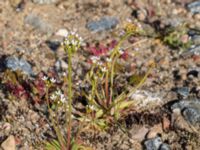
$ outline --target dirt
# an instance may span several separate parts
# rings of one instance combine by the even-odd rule
[[[105,45],[111,41],[116,40],[120,32],[127,22],[131,21],[136,24],[140,25],[145,32],[142,36],[132,36],[123,43],[124,48],[130,47],[128,51],[131,57],[127,60],[121,60],[121,64],[125,66],[121,73],[127,80],[121,81],[115,86],[119,88],[126,86],[127,89],[135,85],[134,80],[130,86],[128,82],[131,75],[144,75],[152,61],[155,65],[145,83],[135,94],[136,104],[127,115],[123,117],[115,124],[111,124],[109,129],[103,132],[88,131],[81,133],[81,140],[86,145],[98,150],[138,150],[142,149],[153,150],[153,146],[147,146],[147,141],[159,137],[162,139],[161,145],[166,144],[173,150],[190,149],[198,150],[200,146],[200,121],[192,125],[184,116],[182,112],[179,113],[171,108],[172,103],[179,101],[186,100],[191,101],[200,99],[200,54],[191,54],[188,48],[174,48],[164,42],[165,30],[168,26],[173,27],[176,29],[186,25],[187,31],[192,29],[199,30],[199,14],[192,14],[187,8],[187,3],[191,3],[192,0],[183,1],[159,0],[117,0],[113,1],[109,0],[83,0],[68,1],[60,0],[46,4],[42,4],[34,3],[29,0],[6,0],[0,2],[0,71],[1,81],[3,82],[5,70],[4,62],[5,58],[12,56],[21,57],[30,63],[35,74],[48,71],[55,68],[55,65],[58,60],[63,60],[62,68],[66,68],[67,63],[63,61],[64,56],[64,52],[60,44],[63,38],[55,34],[61,29],[76,30],[88,45],[94,45],[99,42]],[[25,100],[17,99],[9,96],[2,82],[0,87],[0,143],[2,143],[9,137],[13,135],[15,140],[16,149],[22,150],[43,149],[42,141],[57,138],[46,113],[44,113],[46,108],[45,104],[34,104]],[[74,59],[74,77],[77,81],[84,77],[84,70],[87,70],[89,57],[87,47],[82,47],[78,52],[77,58]],[[117,25],[111,29],[98,32],[90,31],[87,27],[88,22],[101,20],[100,19],[105,16],[117,17],[118,21]],[[189,87],[189,94],[184,97],[174,89],[181,87]],[[181,38],[188,40],[188,31]],[[60,109],[60,116],[61,122],[63,121],[62,112]],[[192,72],[191,70],[197,71],[197,76]],[[161,150],[160,144],[155,150]],[[200,110],[195,108],[197,115]],[[85,65],[79,65],[80,60]],[[79,66],[86,67],[83,69]],[[133,54],[137,51],[137,55]]]

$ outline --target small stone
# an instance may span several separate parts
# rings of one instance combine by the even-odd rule
[[[52,29],[51,25],[39,17],[38,15],[34,14],[30,14],[26,16],[24,20],[25,24],[29,24],[30,25],[34,28],[44,33],[52,34],[50,33],[52,33]]]
[[[150,139],[157,137],[158,134],[162,134],[163,133],[162,126],[163,125],[160,124],[156,125],[152,127],[147,135],[147,138]]]
[[[138,20],[143,21],[145,21],[147,17],[147,11],[145,9],[141,9],[137,11],[137,16]]]
[[[200,123],[200,106],[195,106],[197,107],[193,106],[195,107],[189,107],[184,109],[183,114],[184,118],[192,124],[195,125],[195,124]]]
[[[141,127],[143,128],[138,129],[136,133],[131,133],[132,137],[130,137],[134,140],[141,141],[139,142],[143,141],[146,135],[149,130],[149,129],[145,127]],[[134,129],[133,132],[136,132],[134,130],[136,129]]]
[[[175,89],[176,93],[184,98],[188,97],[190,91],[189,87],[179,87]]]
[[[55,67],[58,72],[63,70],[67,70],[68,66],[68,64],[64,61],[59,59],[59,60],[56,61],[55,66]]]
[[[9,136],[1,145],[1,146],[3,149],[4,150],[15,150],[16,148],[15,147],[16,143],[15,145],[15,139],[13,135]]]
[[[102,17],[100,20],[96,21],[92,21],[88,23],[87,23],[86,27],[90,30],[95,32],[99,32],[107,30],[109,30],[116,27],[119,22],[117,18],[116,17],[112,17],[106,16],[107,17]]]
[[[193,2],[188,4],[187,7],[190,12],[194,14],[196,13],[200,13],[200,1],[195,1]]]
[[[160,145],[161,147],[162,141],[160,137],[156,137],[152,139],[150,139],[144,142],[145,147],[146,149],[144,150],[159,150]]]
[[[39,4],[51,4],[57,2],[59,0],[32,0],[34,3]]]
[[[186,121],[181,114],[180,109],[176,108],[173,112],[172,117],[172,121],[173,127],[180,130],[184,130],[190,132],[192,132],[192,130]]]
[[[162,127],[164,131],[168,130],[170,127],[171,122],[170,121],[167,117],[164,116],[162,122]]]
[[[11,130],[11,124],[7,122],[3,124],[3,129],[5,133],[9,133]]]
[[[59,29],[55,34],[55,35],[65,37],[68,35],[68,30],[64,29]]]
[[[168,144],[164,143],[160,146],[159,150],[170,150],[170,146]]]
[[[33,75],[33,72],[31,66],[27,61],[22,58],[20,58],[20,59],[15,56],[9,56],[11,57],[7,57],[5,62],[5,66],[10,69],[14,71],[19,70],[25,73],[25,74],[32,75]]]

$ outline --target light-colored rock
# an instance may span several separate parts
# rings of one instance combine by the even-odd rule
[[[15,150],[16,149],[15,146],[15,139],[13,135],[9,136],[1,145],[1,146],[3,149],[4,150]]]

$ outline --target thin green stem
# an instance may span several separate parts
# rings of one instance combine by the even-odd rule
[[[68,103],[69,107],[68,122],[69,120],[68,124],[68,128],[67,139],[67,149],[70,150],[71,136],[72,120],[72,116],[71,118],[72,112],[72,54],[73,48],[74,47],[70,48],[67,49],[68,53],[68,96],[69,100]]]

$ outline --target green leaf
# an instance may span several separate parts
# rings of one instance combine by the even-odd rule
[[[45,150],[61,150],[61,147],[58,141],[56,140],[52,140],[54,141],[46,142],[45,146]]]
[[[101,109],[100,109],[96,112],[95,116],[96,118],[100,118],[103,114],[103,110]]]
[[[119,111],[125,108],[129,107],[134,104],[134,101],[124,101],[120,103],[119,103],[117,107],[118,111]]]

